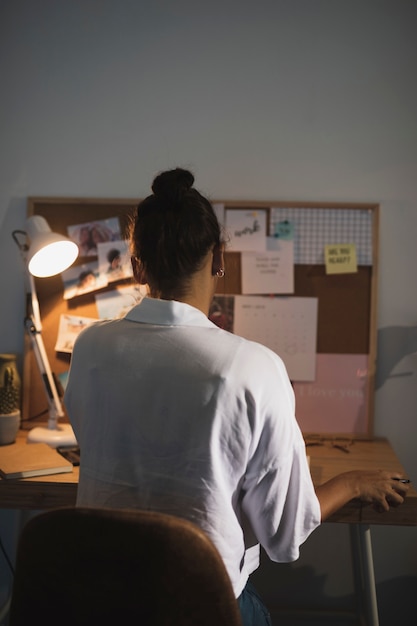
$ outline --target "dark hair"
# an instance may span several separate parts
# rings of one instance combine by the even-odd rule
[[[152,295],[168,297],[173,297],[183,294],[187,287],[188,281],[192,274],[199,270],[204,259],[209,251],[221,243],[220,228],[216,215],[210,202],[193,187],[194,175],[187,170],[177,168],[159,174],[154,180],[152,186],[153,194],[144,199],[138,206],[131,234],[131,250],[146,278]]]
[[[87,277],[91,276],[95,278],[95,275],[93,271],[91,270],[83,270],[79,275],[78,280],[78,284],[79,286],[83,284]]]
[[[112,263],[115,259],[120,258],[121,255],[119,250],[117,249],[112,249],[108,251],[107,255],[107,259],[109,263]]]

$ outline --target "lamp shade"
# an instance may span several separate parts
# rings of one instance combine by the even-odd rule
[[[27,260],[29,272],[34,276],[39,277],[45,277],[52,276],[61,272],[68,268],[75,260],[80,252],[75,242],[60,234],[52,232],[45,218],[39,215],[33,215],[26,221],[26,230],[30,243],[27,255]]]

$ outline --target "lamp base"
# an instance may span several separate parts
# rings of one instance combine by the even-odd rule
[[[27,439],[27,443],[45,443],[54,448],[61,446],[76,446],[77,442],[72,428],[70,424],[59,424],[56,428],[52,429],[45,427],[36,427],[29,431]]]

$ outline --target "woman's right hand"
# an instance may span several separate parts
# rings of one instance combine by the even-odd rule
[[[390,507],[402,504],[410,485],[399,480],[405,478],[397,472],[388,472],[384,470],[353,470],[338,475],[316,488],[316,492],[321,508],[322,522],[347,503],[356,498],[373,505],[377,511],[388,511]]]

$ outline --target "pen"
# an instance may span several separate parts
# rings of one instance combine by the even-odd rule
[[[394,477],[391,479],[405,484],[409,484],[411,482],[410,479],[400,478]]]

